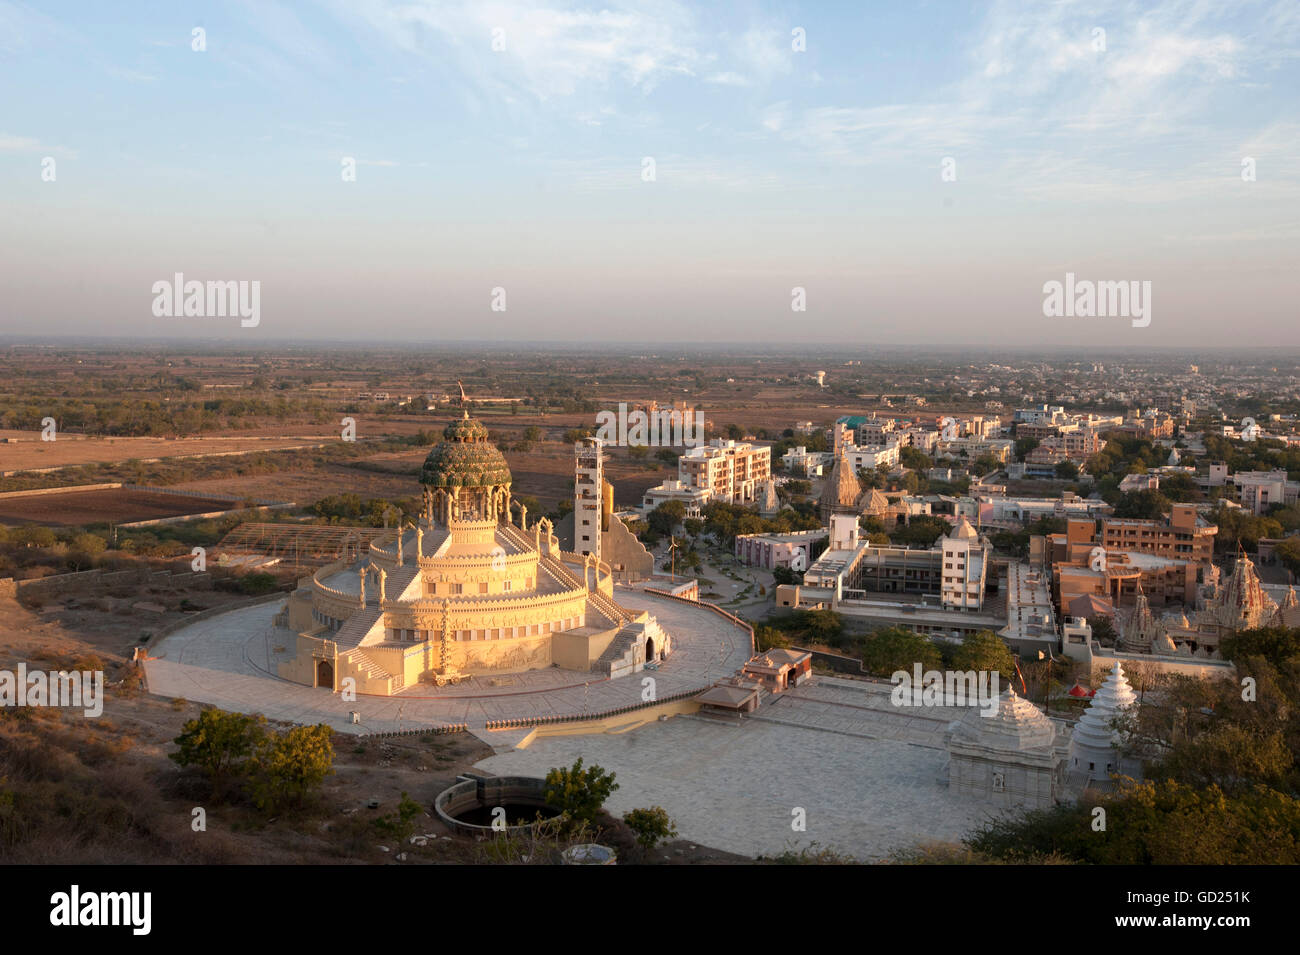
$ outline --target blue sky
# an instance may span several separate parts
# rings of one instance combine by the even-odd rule
[[[1300,248],[1300,3],[1282,2],[923,3],[425,2],[0,3],[0,240],[0,332],[149,337],[440,339],[790,340],[969,344],[1300,344],[1296,318]],[[255,330],[217,319],[156,319],[150,310],[152,283],[181,271],[187,278],[260,280],[263,319]],[[1113,319],[1045,319],[1041,285],[1070,271],[1088,279],[1153,281],[1153,323],[1142,330]],[[791,313],[791,287],[807,288],[808,312]],[[491,288],[507,289],[508,311],[489,311]],[[342,158],[356,159],[356,182],[342,181]],[[1244,158],[1255,159],[1256,181],[1242,181]],[[642,180],[643,158],[654,157],[655,181]],[[940,177],[945,156],[955,163],[955,182]],[[192,50],[193,29],[202,28],[207,49]],[[55,160],[55,181],[40,177],[47,157]],[[806,50],[791,49],[794,29],[806,36]]]

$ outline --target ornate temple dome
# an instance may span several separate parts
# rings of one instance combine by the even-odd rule
[[[512,482],[512,475],[502,453],[489,441],[487,428],[478,420],[469,418],[466,412],[463,418],[448,425],[443,434],[444,440],[430,451],[420,471],[419,482],[426,487],[447,489],[509,486]]]
[[[1056,727],[1036,705],[1018,696],[1009,685],[999,698],[997,712],[992,716],[985,716],[982,707],[973,707],[959,720],[950,725],[950,746],[974,748],[992,753],[1050,753],[1055,743]]]

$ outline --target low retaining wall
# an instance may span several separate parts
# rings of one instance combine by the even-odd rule
[[[819,663],[836,672],[862,676],[870,676],[860,659],[853,657],[820,650],[803,648],[795,646],[791,649],[811,653],[814,663]]]
[[[703,607],[727,619],[735,625],[743,629],[749,634],[750,642],[750,656],[754,656],[754,633],[752,625],[731,613],[716,605],[705,601],[684,598],[666,591],[646,587],[643,592],[653,594],[691,606]]]
[[[124,487],[122,483],[105,483],[85,485],[66,486],[50,488],[0,492],[0,500],[64,493],[86,491],[120,489]],[[5,472],[6,475],[19,472]]]
[[[181,587],[211,589],[213,577],[207,573],[158,571],[141,568],[113,571],[97,568],[91,570],[24,580],[7,579],[0,582],[0,595],[23,596],[45,596],[54,593],[75,593],[80,594],[102,591],[120,585],[139,585],[172,589]]]

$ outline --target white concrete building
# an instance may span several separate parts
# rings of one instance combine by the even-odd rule
[[[642,514],[647,514],[660,504],[673,500],[682,502],[685,506],[685,516],[689,518],[701,518],[703,506],[711,500],[711,494],[707,490],[690,486],[676,480],[670,480],[646,490],[643,495],[642,506]]]
[[[771,447],[716,438],[707,445],[693,448],[678,458],[680,484],[708,491],[712,499],[734,504],[754,503],[759,485],[770,476]]]

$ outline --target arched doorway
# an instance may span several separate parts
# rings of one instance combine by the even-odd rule
[[[656,652],[656,647],[652,638],[647,638],[645,648],[645,658],[646,662],[652,662],[657,659]]]
[[[332,663],[327,660],[320,660],[317,665],[316,678],[316,686],[327,688],[333,691],[334,687],[334,669]]]

